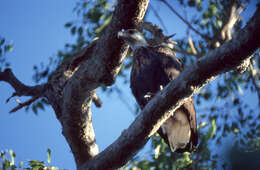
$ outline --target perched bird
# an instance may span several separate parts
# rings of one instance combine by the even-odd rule
[[[126,30],[122,30],[118,33],[118,37],[126,42],[131,48],[133,52],[133,63],[131,72],[130,85],[132,92],[141,108],[142,110],[152,97],[172,80],[176,78],[183,69],[180,61],[176,58],[175,54],[172,50],[167,47],[163,46],[159,46],[153,47],[149,45],[141,33],[135,29],[130,29]],[[160,135],[165,141],[169,146],[172,152],[176,151],[177,152],[192,151],[197,144],[198,137],[197,136],[196,117],[196,113],[193,102],[193,98],[191,98],[186,102],[178,109],[175,112],[161,127],[158,131]]]

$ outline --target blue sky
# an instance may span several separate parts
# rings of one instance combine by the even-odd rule
[[[13,41],[14,46],[14,50],[7,55],[7,61],[11,62],[11,67],[15,75],[23,82],[28,85],[33,85],[32,77],[33,73],[33,65],[39,65],[41,62],[48,63],[49,57],[55,56],[58,50],[62,50],[65,43],[75,41],[75,37],[71,36],[70,31],[64,28],[64,24],[69,21],[76,19],[76,15],[72,11],[75,5],[75,1],[49,0],[25,0],[21,1],[7,0],[0,1],[0,9],[1,13],[0,18],[1,25],[0,30],[0,35],[10,41]],[[8,113],[16,104],[13,98],[7,105],[4,101],[12,94],[13,90],[8,84],[0,82],[0,106],[1,110],[0,123],[0,150],[13,149],[16,153],[17,157],[16,161],[26,161],[34,159],[41,160],[46,160],[47,156],[46,151],[49,147],[52,151],[52,165],[68,169],[75,169],[75,164],[71,153],[69,147],[61,133],[61,127],[55,116],[52,108],[47,108],[36,116],[31,111],[27,112],[23,109],[11,115]],[[109,96],[102,94],[99,90],[99,94],[103,102],[103,107],[99,109],[93,106],[93,122],[96,134],[97,142],[101,151],[110,144],[121,134],[122,130],[126,129],[134,119],[133,115],[118,98],[119,96],[115,94]],[[184,35],[186,30],[184,24],[162,5],[158,6],[154,6],[161,16],[165,21],[169,34],[176,33],[178,38]],[[122,80],[118,79],[116,84],[123,89],[125,99],[133,106],[135,101],[130,92],[129,86],[123,84]],[[159,25],[158,21],[154,16],[151,11],[148,16],[148,20]],[[253,14],[254,5],[250,5],[245,16],[247,17]],[[22,102],[27,98],[19,98]]]

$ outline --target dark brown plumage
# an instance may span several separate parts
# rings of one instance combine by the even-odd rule
[[[172,50],[167,47],[162,46],[154,47],[150,47],[142,36],[143,35],[134,29],[128,30],[123,30],[117,35],[124,40],[130,45],[133,50],[133,64],[131,74],[131,86],[132,92],[141,108],[142,110],[149,101],[153,96],[153,95],[164,87],[172,80],[176,78],[183,69],[180,61],[176,57]],[[187,151],[191,151],[197,144],[198,136],[197,138],[196,117],[196,113],[193,102],[191,97],[187,102],[182,105],[179,109],[175,111],[174,115],[169,118],[161,127],[158,132],[170,147],[172,151],[182,152]]]

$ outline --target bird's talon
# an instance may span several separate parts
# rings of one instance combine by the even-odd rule
[[[148,92],[145,96],[144,94],[144,98],[151,98],[153,94],[154,93]]]
[[[160,91],[164,90],[163,89],[163,86],[161,84],[160,86]]]

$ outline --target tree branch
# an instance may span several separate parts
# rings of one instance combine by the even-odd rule
[[[255,72],[252,64],[250,62],[249,67],[250,65],[249,70],[249,75],[252,81],[253,85],[254,86],[257,93],[258,99],[258,104],[260,108],[260,87],[258,86],[256,80],[257,82],[256,77],[256,72]]]
[[[142,30],[143,29],[144,29],[150,32],[154,37],[153,39],[146,39],[151,46],[156,46],[164,44],[169,47],[173,47],[175,52],[181,53],[185,55],[192,56],[201,57],[201,55],[200,54],[196,54],[192,51],[191,53],[181,49],[175,46],[177,43],[177,42],[169,40],[174,35],[166,36],[162,33],[163,31],[156,25],[149,22],[143,22],[138,25],[138,29]]]
[[[186,20],[169,4],[166,0],[161,0],[170,10],[184,22],[188,27],[203,38],[210,41],[212,39],[206,35],[205,35],[201,33],[197,30]]]
[[[218,47],[226,41],[231,40],[232,36],[232,30],[237,21],[240,17],[240,14],[243,10],[245,6],[243,3],[238,9],[235,2],[236,1],[231,1],[231,4],[229,8],[226,8],[228,14],[224,20],[225,21],[226,21],[218,32],[213,36],[212,41],[211,43],[213,47]]]
[[[24,107],[27,106],[31,105],[31,104],[39,98],[39,96],[34,96],[34,97],[23,103],[18,103],[18,106],[17,106],[10,111],[9,113],[11,113],[15,112]]]
[[[189,33],[188,35],[188,42],[191,48],[192,52],[195,56],[199,54],[198,53],[193,42],[191,37]]]
[[[4,72],[0,72],[0,81],[3,81],[8,83],[15,89],[15,93],[10,97],[19,96],[43,96],[44,92],[46,88],[46,85],[44,84],[45,85],[27,86],[22,83],[22,82],[17,79],[11,70],[12,69],[5,69]],[[10,98],[6,100],[8,102]]]
[[[162,19],[159,14],[154,7],[150,4],[150,7],[153,12],[155,16],[158,20],[163,28],[165,31],[167,35],[168,31]]]
[[[119,0],[110,23],[101,37],[80,52],[79,56],[75,59],[59,67],[54,76],[50,78],[51,84],[53,88],[53,92],[48,94],[53,94],[58,100],[58,105],[56,100],[51,102],[54,108],[57,108],[55,112],[62,125],[62,132],[70,146],[71,149],[78,167],[97,154],[98,154],[98,148],[95,141],[95,136],[91,120],[92,114],[90,109],[90,105],[96,90],[101,84],[109,85],[113,84],[121,66],[123,60],[127,53],[128,47],[122,41],[117,38],[117,32],[123,29],[135,28],[142,20],[146,11],[149,1],[150,0]],[[53,96],[48,96],[49,101],[53,99]],[[55,94],[61,94],[58,96]]]
[[[32,98],[27,101],[23,103],[19,103],[19,105],[12,109],[9,113],[12,113],[17,111],[25,106],[27,106],[31,104],[37,99],[44,96],[47,89],[47,84],[32,86],[28,86],[24,85],[21,81],[18,80],[11,70],[12,69],[5,69],[4,72],[0,72],[0,81],[3,81],[9,83],[15,90],[15,92],[5,101],[8,102],[12,97],[19,96],[32,96]]]
[[[196,64],[193,65],[184,70],[176,79],[172,81],[161,91],[156,94],[145,107],[140,115],[135,120],[128,129],[123,131],[120,137],[112,144],[102,152],[84,164],[80,169],[96,169],[94,170],[103,169],[115,169],[122,166],[140,149],[141,149],[148,140],[159,128],[165,120],[169,117],[173,110],[175,110],[194,94],[199,91],[199,89],[209,82],[216,78],[220,74],[229,71],[239,65],[251,55],[260,45],[260,7],[259,5],[254,15],[244,28],[231,40],[220,47],[210,52],[205,56],[199,59]]]
[[[62,132],[68,143],[72,151],[77,167],[79,167],[92,157],[98,154],[98,148],[95,141],[95,136],[92,124],[92,115],[90,107],[92,100],[96,100],[95,90],[102,84],[109,85],[113,84],[121,66],[122,62],[128,51],[128,46],[122,41],[117,38],[117,32],[123,29],[135,28],[142,20],[145,14],[149,1],[150,0],[119,0],[114,12],[112,20],[104,32],[99,39],[93,42],[69,59],[60,64],[50,77],[45,85],[31,86],[27,86],[20,82],[13,74],[10,69],[0,72],[0,81],[8,82],[17,91],[11,96],[34,96],[31,100],[20,105],[16,109],[33,101],[35,96],[45,96],[53,108],[58,119],[61,123],[62,127]]]
[[[234,1],[230,9],[229,14],[228,20],[227,20],[226,24],[224,24],[220,32],[220,33],[222,40],[229,40],[233,37],[231,35],[232,29],[237,21],[240,17],[240,14],[243,10],[245,6],[243,3],[239,8],[236,8],[236,6],[235,1]]]
[[[60,65],[50,78],[47,84],[36,86],[26,86],[17,79],[9,69],[0,73],[0,81],[8,82],[16,91],[12,96],[32,96],[43,95],[47,97],[61,123],[63,131],[62,132],[69,144],[75,159],[78,168],[83,169],[114,169],[123,165],[146,143],[151,135],[155,133],[160,126],[171,114],[167,111],[176,109],[189,97],[196,92],[206,83],[213,79],[218,74],[228,71],[238,65],[259,46],[260,15],[259,8],[252,19],[242,31],[235,37],[221,47],[209,53],[194,65],[186,69],[175,81],[171,82],[148,103],[142,112],[133,123],[128,130],[123,132],[119,139],[112,144],[105,150],[99,154],[95,139],[94,131],[92,126],[90,105],[96,89],[102,84],[111,85],[114,81],[119,71],[122,62],[127,52],[128,47],[121,41],[116,38],[117,32],[122,29],[135,28],[142,20],[146,10],[149,0],[119,0],[111,22],[103,35],[98,39],[85,48],[76,56]]]
[[[195,56],[199,58],[200,56],[201,58],[201,55],[193,53],[194,52],[188,52],[182,49],[175,47],[174,46],[174,51],[178,53],[179,53],[189,56]]]
[[[163,30],[156,25],[157,24],[153,24],[150,22],[143,22],[139,24],[138,27],[139,30],[143,30],[144,29],[150,32],[150,33],[155,37],[151,39],[147,38],[146,39],[147,41],[150,46],[156,46],[165,45],[171,48],[173,48],[177,43],[177,42],[169,40],[171,38],[176,34],[174,34],[169,36],[165,36],[163,33]]]
[[[102,102],[97,94],[96,93],[94,94],[92,99],[96,107],[101,107],[102,106]]]

